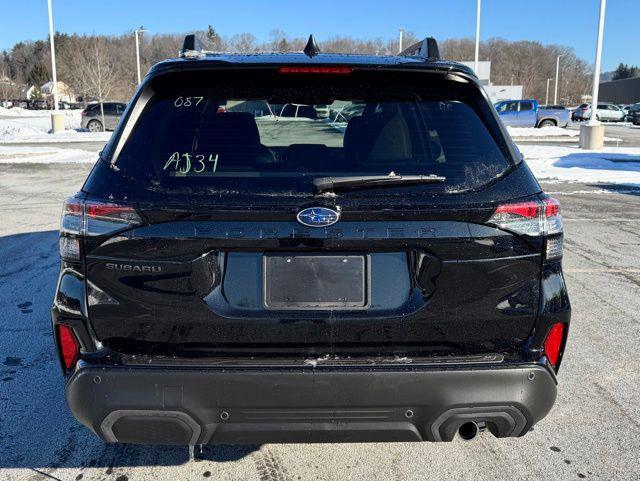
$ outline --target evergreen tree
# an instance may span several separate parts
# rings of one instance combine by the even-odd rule
[[[613,75],[612,80],[618,80],[637,77],[640,76],[640,69],[636,66],[630,66],[626,64],[620,63],[616,70],[615,70]]]

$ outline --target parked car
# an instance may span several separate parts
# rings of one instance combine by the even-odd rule
[[[26,108],[33,110],[42,110],[47,109],[47,104],[46,100],[42,99],[34,99],[28,101],[28,107]]]
[[[158,63],[149,72],[80,191],[64,203],[60,233],[61,266],[52,309],[54,340],[59,354],[68,404],[76,418],[107,442],[177,444],[364,441],[451,441],[456,435],[469,440],[483,427],[497,437],[519,437],[529,432],[553,407],[570,319],[570,306],[562,271],[563,224],[558,201],[545,194],[505,130],[471,68],[439,59],[433,38],[409,47],[403,56],[321,54],[311,37],[304,53],[239,55],[204,53],[188,35],[181,58]],[[257,100],[288,105],[324,104],[336,99],[360,103],[363,110],[342,129],[328,128],[324,122],[257,122],[253,113],[218,110],[229,101]]]
[[[596,114],[597,120],[606,121],[614,121],[616,122],[623,121],[625,117],[624,111],[614,104],[598,103]],[[582,104],[573,112],[572,117],[574,120],[581,121],[587,120],[591,118],[591,111],[592,109],[591,104]]]
[[[554,106],[547,108],[540,107],[537,101],[533,99],[527,99],[523,100],[509,100],[496,103],[495,108],[504,124],[513,127],[542,127],[553,126],[566,127],[570,121],[570,114],[569,110],[563,107]]]
[[[81,127],[89,130],[93,132],[100,132],[106,130],[114,130],[118,123],[126,108],[127,103],[115,102],[104,102],[102,111],[99,103],[90,104],[81,112]],[[104,125],[103,122],[103,112],[104,114]]]
[[[640,103],[639,103],[631,106],[630,105],[628,116],[624,119],[629,122],[630,122],[634,125],[640,125]]]
[[[640,114],[640,103],[635,103],[637,104],[633,104],[626,106],[625,112],[626,112],[624,121],[635,123],[633,124],[636,125],[638,124],[636,122]]]

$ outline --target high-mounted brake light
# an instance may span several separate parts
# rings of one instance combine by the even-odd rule
[[[322,67],[318,66],[317,67],[297,66],[284,66],[279,68],[279,73],[284,74],[315,74],[336,75],[340,75],[351,74],[353,70],[351,67],[333,66]]]
[[[551,328],[548,333],[544,343],[544,352],[551,365],[555,368],[558,366],[565,335],[566,323],[556,323]]]
[[[69,326],[60,324],[56,326],[59,345],[62,361],[67,371],[74,367],[79,358],[79,345],[77,340],[73,331]]]
[[[562,242],[563,224],[560,212],[560,204],[556,199],[548,197],[541,200],[503,204],[497,207],[494,213],[487,223],[518,234],[530,236],[546,236],[546,261],[562,257]]]

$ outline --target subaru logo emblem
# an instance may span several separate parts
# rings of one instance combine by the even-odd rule
[[[329,208],[321,207],[312,207],[301,210],[297,215],[297,220],[303,225],[311,227],[326,227],[335,224],[339,218],[339,212]]]

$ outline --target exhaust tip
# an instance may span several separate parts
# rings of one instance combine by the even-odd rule
[[[476,422],[470,421],[471,422],[466,422],[461,425],[458,430],[458,433],[461,439],[469,441],[475,438],[478,433],[479,428]]]

